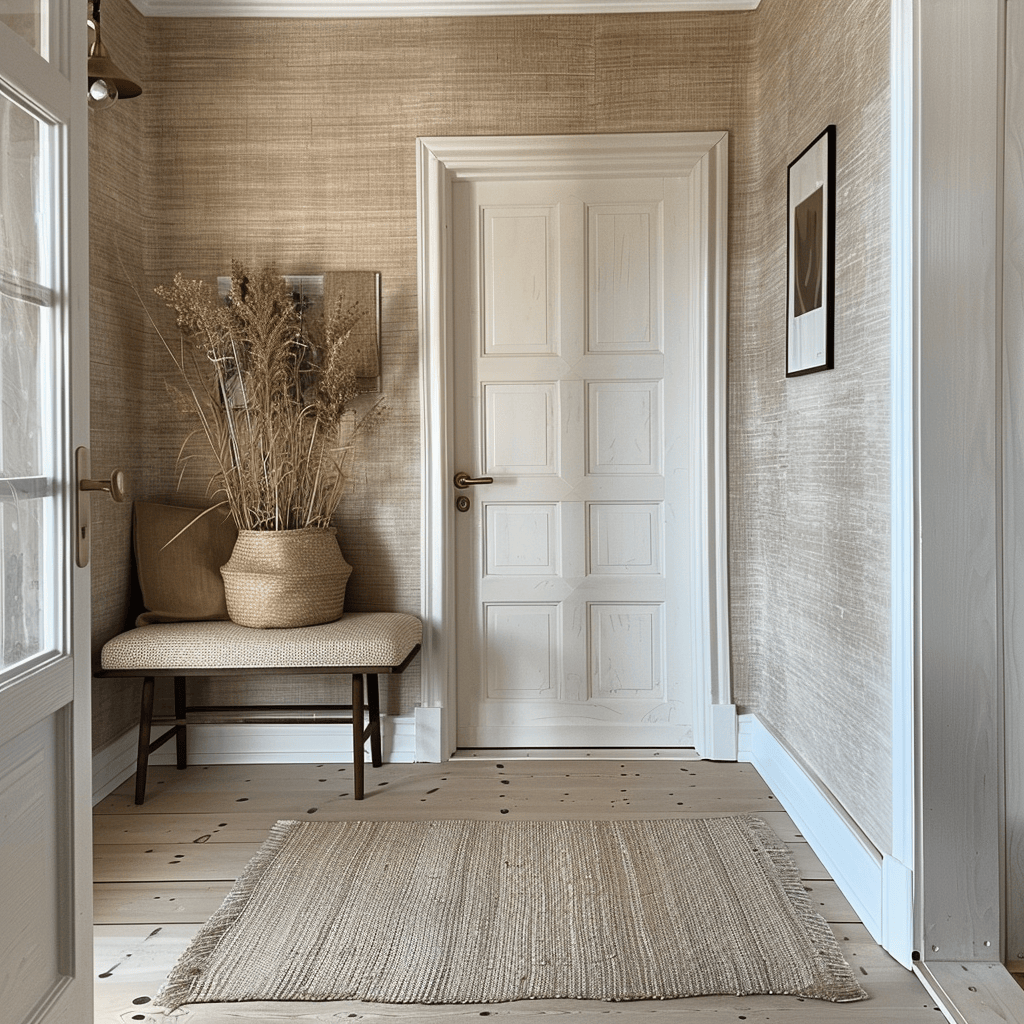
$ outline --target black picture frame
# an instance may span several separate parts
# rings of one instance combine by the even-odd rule
[[[835,124],[827,126],[788,166],[787,195],[787,320],[786,377],[795,377],[834,368],[835,262],[836,132]]]

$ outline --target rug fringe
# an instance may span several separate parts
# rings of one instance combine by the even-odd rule
[[[830,970],[837,987],[837,992],[824,993],[806,992],[813,998],[839,1003],[859,1001],[869,997],[858,982],[837,944],[835,936],[827,922],[815,911],[790,851],[766,822],[756,815],[740,815],[771,861],[792,909],[806,930],[818,957]]]
[[[248,863],[222,904],[195,936],[176,963],[164,985],[158,990],[154,1005],[173,1010],[190,1001],[196,982],[200,979],[208,961],[222,937],[232,926],[243,910],[250,896],[269,867],[281,852],[291,832],[300,822],[292,820],[279,820],[271,829],[267,838]]]

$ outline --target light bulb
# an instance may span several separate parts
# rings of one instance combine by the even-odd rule
[[[118,92],[116,86],[110,85],[103,79],[97,79],[89,86],[88,103],[90,108],[100,110],[110,106],[118,99]]]

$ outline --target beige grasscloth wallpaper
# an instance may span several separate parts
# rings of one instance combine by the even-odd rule
[[[364,444],[337,523],[353,567],[351,606],[418,611],[420,482],[414,142],[417,136],[729,130],[731,157],[729,433],[733,681],[742,710],[757,710],[827,784],[881,849],[889,844],[888,489],[888,0],[764,0],[756,13],[350,20],[143,19],[126,0],[107,0],[104,37],[119,60],[145,82],[143,97],[91,116],[93,459],[99,473],[118,463],[132,474],[137,498],[174,499],[175,457],[185,430],[163,389],[166,365],[129,282],[162,317],[151,288],[174,275],[215,276],[234,258],[275,262],[284,273],[371,268],[383,276],[383,418]],[[793,381],[784,380],[785,165],[830,121],[839,126],[837,370]],[[129,605],[129,524],[127,508],[103,509],[93,570],[95,647],[122,627]],[[134,724],[135,685],[97,681],[94,691],[95,747],[100,748]],[[226,700],[255,691],[310,700],[326,691],[323,683],[241,678],[216,685]],[[419,698],[418,671],[394,682],[386,702],[391,713],[409,713]],[[177,494],[183,504],[202,501],[202,481],[186,480]]]

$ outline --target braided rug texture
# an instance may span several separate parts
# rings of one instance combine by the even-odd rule
[[[183,953],[158,997],[166,1008],[194,1002],[351,999],[398,1003],[483,1003],[550,998],[632,1000],[718,994],[786,994],[842,1002],[865,998],[829,927],[813,910],[789,852],[763,821],[750,815],[718,818],[603,822],[572,821],[278,822],[223,904]]]

